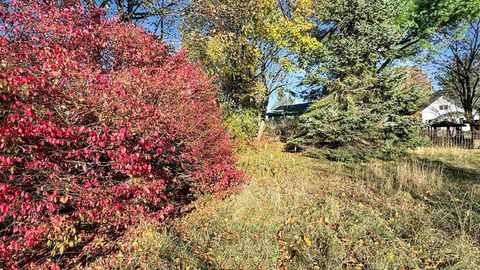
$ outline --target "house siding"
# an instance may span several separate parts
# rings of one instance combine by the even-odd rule
[[[421,111],[421,118],[423,123],[428,124],[436,120],[445,120],[459,123],[463,123],[464,119],[464,112],[463,108],[457,106],[453,102],[446,98],[442,96],[434,101]],[[465,127],[461,128],[465,131],[471,130],[468,124]],[[475,119],[478,121],[479,117],[474,111],[475,115]]]

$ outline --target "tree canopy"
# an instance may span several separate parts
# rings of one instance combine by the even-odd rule
[[[309,34],[316,38],[321,45],[317,50],[305,55],[304,62],[309,72],[304,82],[311,86],[303,96],[308,99],[320,99],[307,114],[302,117],[306,136],[296,140],[309,144],[327,146],[334,149],[350,147],[367,155],[389,156],[417,143],[421,124],[416,112],[426,100],[431,89],[422,89],[426,86],[405,87],[411,70],[403,70],[398,67],[399,60],[406,59],[419,53],[435,31],[439,31],[463,15],[475,13],[474,9],[467,10],[471,3],[457,2],[438,6],[442,11],[421,17],[433,7],[424,2],[398,0],[386,1],[360,0],[356,1],[336,0],[334,1],[311,2],[316,26]]]
[[[220,99],[233,107],[240,108],[252,108],[265,111],[270,94],[284,86],[287,72],[292,67],[288,65],[288,52],[276,43],[270,35],[273,22],[279,17],[276,1],[271,0],[253,1],[238,1],[208,0],[206,1],[191,1],[186,14],[182,29],[184,43],[183,46],[189,49],[192,58],[199,61],[205,65],[209,73],[216,78],[217,83],[222,91]]]

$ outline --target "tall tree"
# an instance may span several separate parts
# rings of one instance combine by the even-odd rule
[[[314,19],[316,23],[316,29],[312,34],[322,45],[320,49],[309,55],[307,61],[309,72],[305,82],[313,86],[306,94],[311,99],[322,97],[302,119],[305,135],[299,141],[317,146],[326,146],[336,150],[332,152],[332,157],[345,157],[348,151],[360,151],[360,153],[348,153],[348,155],[392,157],[416,143],[421,125],[416,113],[421,104],[425,101],[428,92],[423,85],[409,86],[412,76],[412,70],[394,67],[395,61],[418,53],[424,40],[428,37],[429,31],[452,20],[455,16],[449,14],[444,18],[426,18],[420,25],[420,20],[416,15],[412,15],[412,10],[419,11],[419,1],[389,0],[385,1],[367,0],[332,0],[315,3]]]
[[[464,23],[459,27],[461,31],[454,27],[437,36],[447,45],[446,48],[439,56],[435,62],[439,72],[438,79],[444,91],[452,93],[460,102],[465,112],[465,119],[473,129],[480,129],[479,125],[474,119],[477,112],[476,109],[480,104],[480,19],[475,19]]]
[[[274,25],[283,19],[276,1],[272,0],[252,0],[242,1],[220,0],[192,0],[187,10],[182,29],[183,45],[188,48],[193,59],[197,60],[203,63],[210,74],[216,78],[216,82],[222,91],[219,98],[229,109],[252,109],[258,111],[262,118],[265,117],[270,96],[273,92],[284,90],[289,85],[288,76],[292,66],[289,62],[289,52],[277,43],[274,34],[275,29]],[[261,138],[262,126],[258,134]]]

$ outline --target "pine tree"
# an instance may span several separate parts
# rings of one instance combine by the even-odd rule
[[[428,93],[421,84],[409,86],[409,70],[383,65],[386,61],[417,52],[417,47],[413,46],[400,50],[399,46],[411,30],[397,21],[406,11],[396,5],[402,1],[355,1],[339,0],[325,2],[318,13],[320,22],[324,27],[319,27],[317,38],[323,42],[324,46],[320,57],[310,63],[311,75],[307,78],[307,82],[317,87],[317,91],[310,92],[311,97],[317,95],[323,97],[301,118],[305,135],[292,141],[320,147],[325,146],[329,148],[331,157],[335,159],[345,159],[374,157],[393,158],[407,148],[418,143],[421,124],[416,112],[426,100]]]

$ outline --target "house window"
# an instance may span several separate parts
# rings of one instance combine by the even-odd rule
[[[439,109],[442,110],[448,110],[449,108],[449,106],[447,105],[440,105]]]

